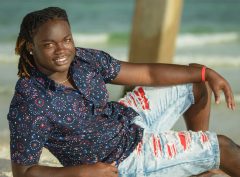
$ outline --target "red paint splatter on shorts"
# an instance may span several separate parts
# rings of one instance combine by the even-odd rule
[[[140,141],[137,146],[136,149],[138,155],[140,155],[142,151],[142,146],[143,142],[141,141]]]
[[[147,99],[143,88],[141,87],[140,87],[136,90],[134,90],[135,95],[138,97],[138,101],[139,100],[143,110],[149,110],[150,108],[149,107],[149,103],[148,99]]]
[[[201,141],[204,143],[208,142],[209,141],[208,136],[204,133],[202,131],[201,137]]]
[[[119,103],[124,106],[128,106],[127,105],[123,100],[120,100]]]
[[[135,100],[133,96],[131,94],[130,96],[132,101],[137,108],[137,105]]]
[[[184,134],[180,134],[180,132],[178,135],[181,143],[183,147],[184,150],[186,150],[186,138]]]
[[[184,151],[188,149],[189,149],[191,141],[191,137],[190,137],[189,133],[185,132],[178,132],[178,136],[181,144],[183,147]]]
[[[189,132],[178,132],[178,135],[179,139],[184,151],[189,149],[190,147],[191,141],[191,139],[192,141],[191,136]]]
[[[167,144],[167,150],[169,158],[170,158],[174,157],[177,153],[175,144]]]
[[[156,144],[157,141],[155,137],[154,138],[154,134],[152,137],[153,143],[153,151],[155,156],[157,157],[158,153],[157,152],[157,142]]]
[[[159,137],[157,142],[158,144],[158,146],[161,154],[162,156],[162,148],[161,143]]]
[[[160,139],[159,137],[155,137],[153,134],[152,138],[153,148],[153,152],[155,157],[157,157],[159,156],[157,155],[162,156],[162,148],[161,144]]]

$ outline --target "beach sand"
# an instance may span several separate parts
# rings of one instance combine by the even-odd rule
[[[11,168],[11,162],[9,156],[10,153],[9,148],[9,144],[1,144],[0,149],[0,177],[12,177]],[[59,167],[61,166],[57,159],[46,149],[44,148],[41,156],[40,161],[39,163],[43,165]]]
[[[11,162],[9,158],[9,145],[7,144],[2,144],[0,147],[0,177],[12,177],[11,167],[10,166]],[[40,160],[40,164],[50,166],[60,167],[61,166],[58,161],[48,150],[44,149],[43,148],[43,152]],[[197,177],[228,177],[228,175],[226,175],[219,171],[213,171],[213,173],[211,174],[204,174],[196,176]]]
[[[238,109],[234,111],[227,110],[227,108],[225,108],[225,104],[221,104],[217,106],[213,104],[212,107],[211,119],[210,124],[210,130],[215,131],[219,134],[223,134],[228,136],[233,139],[233,140],[239,144],[240,144],[239,128],[239,124],[235,123],[239,121],[240,109]],[[0,177],[10,177],[12,176],[11,172],[10,163],[9,142],[8,136],[6,132],[3,138],[1,135],[0,138],[2,141],[0,144]],[[61,166],[58,162],[58,161],[48,150],[44,149],[40,160],[40,164],[42,164],[52,166]],[[185,128],[184,122],[181,118],[176,124],[174,127],[174,130],[184,130]],[[213,174],[211,175],[201,175],[201,177],[208,177],[212,176],[217,177],[225,177],[228,175],[220,174]]]
[[[239,102],[237,102],[238,106],[235,111],[228,110],[224,102],[219,105],[212,104],[212,108],[210,124],[210,130],[218,133],[219,134],[223,134],[228,136],[233,139],[236,143],[240,144],[239,118],[240,112],[239,106]],[[1,130],[0,137],[1,141],[0,146],[0,177],[12,177],[10,165],[9,138],[9,133],[7,127],[7,120],[5,118],[0,121],[2,122],[0,126]],[[40,161],[41,164],[52,166],[60,166],[57,160],[48,150],[44,149]],[[117,100],[121,95],[122,87],[116,86],[107,86],[111,93],[110,98],[112,100]],[[4,109],[6,115],[6,110],[9,104],[10,99],[7,95],[12,93],[7,92],[6,94],[1,94],[1,113]],[[225,73],[230,79],[234,86],[233,88],[235,92],[240,91],[239,86],[237,82],[237,76],[232,74],[232,78],[227,70]],[[184,120],[180,119],[174,127],[174,130],[185,130]],[[211,175],[201,175],[201,177],[227,177],[223,174],[213,174]],[[233,70],[234,73],[238,71],[237,69]]]
[[[0,70],[6,77],[2,77],[0,81],[1,88],[0,89],[0,110],[1,114],[0,125],[0,140],[1,138],[0,147],[0,177],[11,177],[10,159],[9,146],[9,134],[7,121],[6,116],[10,102],[13,91],[14,85],[17,78],[15,74],[13,74],[16,70],[16,63],[6,63],[1,65],[0,66]],[[234,111],[228,110],[224,101],[219,105],[212,104],[212,108],[210,126],[210,130],[218,133],[219,134],[223,134],[228,136],[232,139],[237,143],[240,144],[239,118],[240,112],[240,105],[239,98],[237,98],[237,109]],[[234,93],[238,96],[240,92],[239,75],[239,67],[217,67],[215,69],[228,79],[233,88]],[[51,155],[48,151],[44,149],[41,158],[40,163],[45,165],[56,166],[60,166],[56,158]],[[122,94],[122,87],[111,85],[107,85],[108,89],[110,92],[110,100],[117,100]],[[174,127],[174,130],[185,130],[184,120],[179,120]],[[215,175],[210,175],[215,177],[226,176],[222,174]],[[206,177],[208,175],[201,175],[202,177]],[[11,73],[9,75],[6,73]]]

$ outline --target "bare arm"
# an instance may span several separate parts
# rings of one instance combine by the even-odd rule
[[[116,177],[118,176],[117,172],[117,168],[112,164],[100,163],[100,162],[95,164],[89,165],[83,165],[68,167],[53,167],[36,165],[30,166],[26,166],[18,165],[14,163],[12,163],[12,167],[13,177]]]
[[[201,82],[201,68],[193,65],[189,66],[185,65],[165,64],[153,63],[140,64],[124,62],[121,62],[121,69],[118,75],[112,82],[113,84],[130,85],[137,86],[135,85],[152,86],[159,86],[174,85],[188,83],[194,83]],[[213,70],[207,67],[206,72],[206,80],[209,84],[214,94],[216,103],[220,103],[220,94],[223,90],[227,104],[230,109],[235,109],[235,103],[233,95],[231,88],[229,84],[223,77]]]

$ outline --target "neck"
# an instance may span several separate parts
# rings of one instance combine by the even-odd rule
[[[57,83],[61,83],[59,84],[67,82],[69,80],[70,76],[68,73],[69,72],[64,72],[62,73],[57,73],[49,74],[48,77],[49,79],[53,80]]]
[[[68,75],[68,77],[64,80],[60,81],[56,81],[55,79],[55,82],[59,84],[63,84],[69,81],[70,77],[70,75]]]

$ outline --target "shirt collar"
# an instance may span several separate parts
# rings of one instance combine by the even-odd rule
[[[55,82],[47,77],[47,75],[46,75],[40,71],[35,67],[31,67],[30,72],[31,77],[33,78],[46,89],[54,90],[56,89]]]
[[[57,89],[62,89],[64,88],[60,85],[54,82],[54,80],[48,78],[47,75],[46,75],[40,71],[40,70],[33,66],[32,68],[31,66],[30,73],[31,77],[33,77],[37,82],[43,86],[44,86],[45,89],[49,89],[53,91],[55,91]],[[72,76],[73,73],[73,65],[75,60],[75,56],[73,60],[73,61],[70,66],[69,71]]]

